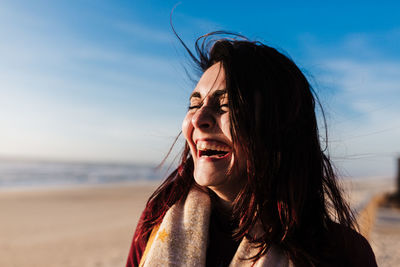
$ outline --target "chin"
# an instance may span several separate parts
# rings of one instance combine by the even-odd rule
[[[223,181],[226,177],[226,175],[220,176],[222,175],[215,175],[215,173],[206,174],[206,173],[197,174],[195,170],[194,175],[194,179],[197,184],[201,186],[207,187],[212,186],[210,187],[217,186],[223,183]]]

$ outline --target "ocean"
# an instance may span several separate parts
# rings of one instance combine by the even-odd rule
[[[60,162],[44,161],[0,159],[0,189],[17,188],[31,188],[54,187],[81,185],[111,184],[127,182],[157,182],[162,180],[167,174],[167,168],[158,169],[154,166],[135,164],[105,163]]]
[[[156,166],[137,164],[107,163],[64,162],[5,159],[0,158],[0,190],[17,189],[31,189],[53,187],[61,187],[85,185],[108,185],[122,183],[159,183],[174,169],[167,166],[156,170]],[[358,179],[349,177],[343,180],[346,184],[353,184],[353,192],[358,191],[362,191],[368,196],[375,194],[377,192],[391,190],[394,188],[394,181],[393,177],[381,177]]]

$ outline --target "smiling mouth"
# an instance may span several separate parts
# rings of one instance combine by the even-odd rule
[[[209,150],[208,150],[200,150],[199,153],[199,157],[205,157],[218,158],[222,158],[228,154],[228,151]]]
[[[230,151],[230,147],[225,144],[219,143],[221,142],[209,141],[201,141],[197,142],[196,147],[198,151],[198,156],[201,157],[206,157],[210,158],[219,159],[226,157],[229,153]]]

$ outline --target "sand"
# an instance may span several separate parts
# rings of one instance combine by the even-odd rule
[[[377,260],[378,266],[385,267],[400,266],[400,209],[380,207],[377,212],[376,222],[372,230],[370,242],[375,254]]]
[[[141,212],[147,199],[154,190],[157,185],[135,185],[127,184],[123,185],[88,187],[80,187],[65,189],[45,189],[29,191],[0,191],[0,266],[15,267],[29,266],[33,267],[40,266],[79,267],[124,266],[126,261],[134,229]],[[370,181],[348,182],[344,184],[349,199],[353,207],[359,212],[367,205],[372,197],[393,187],[390,180],[371,180]],[[389,264],[393,259],[386,257],[392,252],[385,249],[389,243],[393,250],[400,251],[399,243],[396,234],[400,234],[399,222],[394,222],[395,227],[388,227],[384,223],[377,224],[373,229],[370,241],[379,259],[380,266],[395,266]]]
[[[352,206],[356,213],[361,232],[367,237],[375,254],[378,266],[383,267],[389,267],[400,266],[400,210],[397,209],[384,207],[380,205],[384,197],[385,193],[393,193],[395,190],[395,181],[392,179],[382,178],[380,179],[359,180],[345,183],[344,186],[346,189],[348,198]]]
[[[146,200],[155,189],[155,185],[139,186],[125,185],[104,187],[42,190],[37,190],[30,192],[0,192],[0,266],[8,267],[65,266],[97,266],[124,266],[135,227]]]

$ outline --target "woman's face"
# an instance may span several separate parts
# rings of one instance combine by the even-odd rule
[[[205,71],[191,95],[189,109],[182,125],[182,131],[190,148],[194,163],[194,179],[199,185],[208,187],[224,200],[231,201],[235,198],[242,184],[239,175],[241,167],[233,168],[235,160],[232,145],[232,138],[230,132],[230,126],[228,102],[228,95],[226,90],[225,73],[222,64],[218,62]],[[230,171],[230,175],[226,174]],[[242,165],[239,160],[239,165]]]

